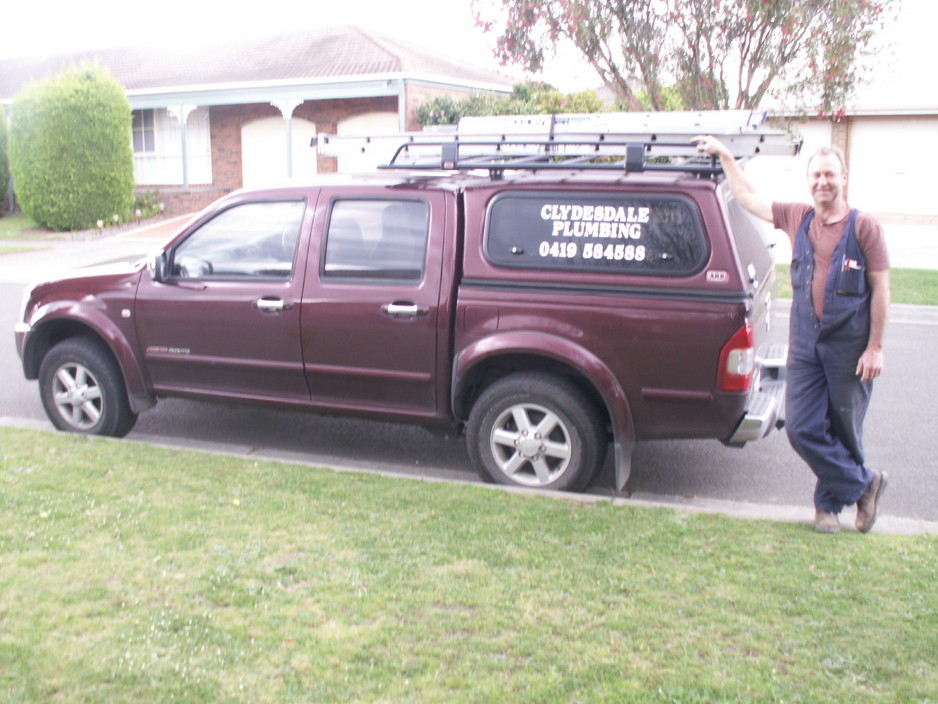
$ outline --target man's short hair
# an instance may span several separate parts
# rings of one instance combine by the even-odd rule
[[[843,174],[847,172],[846,160],[844,152],[840,147],[833,145],[827,145],[820,148],[812,155],[808,162],[808,168],[815,157],[825,155],[832,155],[836,157],[841,165]]]

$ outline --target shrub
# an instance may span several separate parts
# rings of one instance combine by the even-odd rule
[[[8,149],[7,122],[4,109],[0,108],[0,215],[2,215],[6,207],[9,184],[9,178]]]
[[[162,214],[164,206],[158,193],[151,191],[146,191],[135,196],[133,207],[134,216],[141,218],[148,218]]]
[[[134,198],[133,158],[130,141],[131,110],[123,89],[107,70],[96,64],[85,64],[29,86],[14,100],[10,130],[10,162],[17,195],[23,212],[40,225],[56,230],[90,229],[99,219],[110,221],[115,213],[126,217]]]
[[[595,91],[587,90],[571,94],[565,94],[545,83],[525,83],[514,85],[511,96],[497,96],[493,94],[475,94],[460,100],[448,95],[444,95],[422,104],[417,108],[417,120],[423,126],[457,124],[462,117],[487,115],[509,115],[604,112],[608,109]]]

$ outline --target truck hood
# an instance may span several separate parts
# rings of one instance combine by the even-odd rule
[[[75,280],[85,280],[101,276],[110,277],[132,274],[146,267],[147,255],[135,254],[82,266],[72,266],[66,265],[59,268],[54,268],[42,277],[33,281],[33,286]]]
[[[101,299],[132,299],[141,275],[146,267],[146,260],[136,257],[131,261],[127,260],[110,262],[82,268],[50,272],[49,276],[25,288],[23,296],[20,321],[30,322],[37,311],[48,306],[59,308],[80,303],[94,305],[93,301],[100,303]]]

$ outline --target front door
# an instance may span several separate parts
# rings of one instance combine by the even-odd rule
[[[233,204],[196,228],[168,252],[168,272],[163,283],[144,276],[140,284],[135,312],[140,345],[151,382],[156,391],[247,399],[308,401],[309,395],[304,376],[299,335],[300,298],[303,270],[295,264],[306,259],[296,256],[303,229],[306,200],[263,200]]]

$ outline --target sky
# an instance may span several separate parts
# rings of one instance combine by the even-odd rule
[[[7,4],[0,16],[0,58],[46,55],[85,49],[142,44],[164,44],[170,51],[175,44],[205,41],[208,35],[218,37],[350,24],[430,49],[440,54],[499,71],[519,81],[528,78],[517,67],[501,67],[493,56],[495,37],[476,27],[470,0],[265,0],[244,5],[204,0],[157,0],[144,4],[118,0],[29,0]],[[938,3],[933,0],[902,0],[904,17],[899,34],[894,30],[886,32],[889,48],[884,49],[879,68],[884,80],[879,80],[880,100],[909,99],[914,90],[919,99],[938,105],[933,97],[938,91],[921,73],[922,66],[935,64],[935,52],[932,32],[938,21]],[[598,77],[569,48],[550,63],[540,78],[567,92],[599,87]]]
[[[203,0],[160,0],[148,3],[129,3],[124,0],[46,0],[42,2],[9,3],[0,17],[0,51],[5,55],[41,54],[51,51],[133,44],[192,42],[208,34],[247,34],[274,30],[336,25],[349,23],[382,28],[388,34],[399,33],[425,37],[426,41],[439,44],[448,41],[440,37],[450,33],[436,30],[464,25],[457,38],[461,44],[471,27],[470,0],[404,0],[394,3],[383,0],[339,0],[331,2],[300,2],[296,0],[270,0],[242,5]]]

